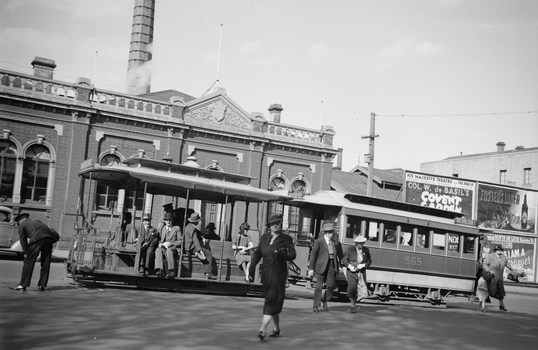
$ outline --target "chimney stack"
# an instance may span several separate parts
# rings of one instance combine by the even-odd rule
[[[127,85],[128,93],[136,95],[149,93],[151,82],[151,68],[149,64],[152,59],[152,48],[154,24],[155,0],[135,0],[132,29],[129,55],[127,79]]]
[[[279,104],[272,104],[268,109],[270,116],[269,120],[275,123],[280,123],[281,121],[281,113],[283,109],[281,105]]]
[[[496,144],[497,148],[497,153],[503,153],[505,151],[504,148],[506,144],[505,143],[501,141]]]
[[[34,76],[41,78],[52,80],[54,71],[57,65],[56,65],[54,60],[44,58],[36,56],[31,63],[34,69]]]
[[[335,167],[333,168],[336,170],[342,170],[342,160],[343,148],[338,148],[337,161],[337,163]]]

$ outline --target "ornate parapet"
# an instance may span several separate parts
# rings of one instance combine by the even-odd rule
[[[335,134],[336,134],[334,129],[332,126],[324,125],[323,127],[322,125],[321,136],[321,141],[324,147],[333,147],[333,141]]]

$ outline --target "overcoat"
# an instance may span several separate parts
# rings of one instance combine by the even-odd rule
[[[282,310],[285,294],[285,289],[288,273],[288,268],[287,261],[293,261],[296,257],[296,252],[294,247],[293,240],[290,236],[280,231],[271,245],[270,243],[272,236],[270,233],[263,234],[258,245],[252,255],[252,260],[249,271],[250,276],[255,276],[255,270],[258,263],[263,258],[261,270],[261,280],[265,296],[265,301],[263,311],[263,315],[274,315],[279,314]]]
[[[489,296],[493,297],[497,299],[504,299],[505,294],[506,295],[504,287],[503,276],[504,268],[507,267],[510,269],[513,269],[511,265],[504,254],[499,256],[494,252],[490,252],[486,257],[483,263],[483,268],[488,271],[494,274],[494,277],[489,282],[488,286],[488,290]]]

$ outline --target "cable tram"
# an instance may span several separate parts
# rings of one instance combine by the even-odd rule
[[[367,280],[371,297],[360,300],[364,302],[394,302],[399,300],[399,304],[423,302],[436,306],[446,306],[444,299],[450,295],[458,295],[470,297],[473,293],[478,260],[480,230],[477,226],[463,224],[462,214],[400,202],[332,191],[319,191],[311,195],[290,201],[286,204],[300,207],[299,221],[296,237],[310,237],[310,241],[318,237],[322,221],[329,220],[334,223],[344,250],[354,249],[353,239],[359,235],[367,238],[366,246],[370,249],[373,263],[367,271]],[[299,244],[297,265],[307,272],[308,254],[299,254],[300,250],[309,250],[309,244]],[[345,294],[347,282],[344,273],[340,272],[337,281],[339,291]],[[304,274],[294,276],[298,279],[305,278]]]
[[[73,239],[66,264],[68,273],[77,283],[106,283],[167,290],[204,292],[237,295],[259,293],[262,289],[257,275],[254,283],[246,283],[243,272],[236,266],[232,246],[232,231],[247,220],[253,228],[249,232],[255,245],[261,236],[254,228],[264,228],[266,208],[269,201],[282,201],[290,198],[279,194],[251,186],[253,178],[246,176],[140,157],[125,159],[123,166],[102,166],[87,161],[82,164],[80,173],[81,184]],[[141,218],[146,212],[153,216],[153,226],[157,227],[155,220],[159,218],[161,213],[152,213],[159,199],[174,198],[177,206],[182,207],[181,228],[183,233],[189,210],[201,212],[207,203],[219,209],[212,212],[211,220],[217,224],[219,240],[211,240],[210,245],[214,258],[213,267],[217,280],[208,280],[204,275],[201,262],[181,249],[176,264],[178,273],[176,278],[161,278],[139,274],[140,242],[125,241],[120,228],[113,228],[113,214],[109,225],[97,225],[90,209],[96,206],[90,199],[97,186],[109,186],[120,191],[131,191],[134,197],[142,197],[143,201],[141,205],[133,201],[130,210],[132,219],[131,228],[142,228]],[[143,191],[143,196],[138,195],[136,191]],[[127,216],[122,212],[121,217]]]

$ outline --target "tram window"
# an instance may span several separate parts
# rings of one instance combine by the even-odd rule
[[[354,216],[348,216],[347,223],[346,238],[350,238],[352,239],[355,237],[360,235],[362,219],[358,217]]]
[[[433,237],[433,249],[441,250],[445,250],[445,234],[437,233],[434,232]]]
[[[451,252],[455,253],[459,252],[460,242],[460,235],[455,233],[448,233],[448,251]]]
[[[397,231],[397,227],[396,223],[390,222],[385,222],[384,225],[384,229],[383,242],[395,244],[396,243]]]
[[[427,229],[418,227],[417,232],[417,239],[416,241],[417,247],[424,248],[428,249],[430,245],[429,238],[429,232]]]
[[[463,253],[466,254],[474,254],[475,237],[473,236],[468,235],[464,235],[463,238],[463,243],[464,241],[463,248]]]
[[[413,227],[405,225],[401,225],[400,234],[400,245],[403,246],[413,246]]]
[[[378,223],[373,221],[370,221],[366,227],[367,227],[366,237],[371,241],[373,241],[377,242],[379,239],[379,234],[378,236],[379,228]]]

